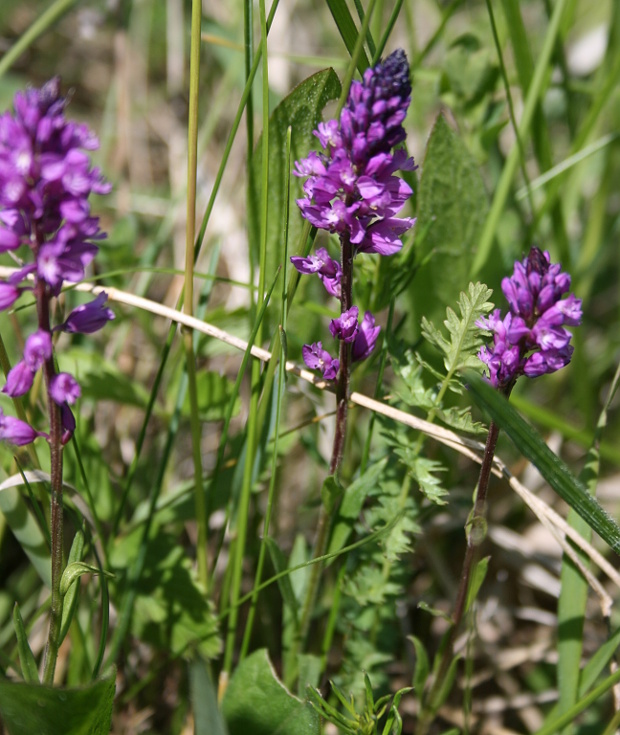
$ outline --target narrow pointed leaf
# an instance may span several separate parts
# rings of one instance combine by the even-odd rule
[[[16,602],[13,611],[13,619],[18,645],[18,652],[23,676],[25,681],[32,684],[40,684],[38,670],[35,658],[30,647],[22,617],[19,608]]]
[[[540,436],[517,412],[506,399],[477,374],[467,371],[464,376],[477,404],[487,412],[493,420],[506,432],[520,452],[535,465],[543,477],[551,486],[588,524],[616,553],[620,554],[620,528],[617,524],[588,491],[584,484],[574,476],[564,462],[551,451]]]

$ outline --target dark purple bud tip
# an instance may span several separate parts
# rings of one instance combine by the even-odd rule
[[[397,49],[385,59],[382,66],[385,77],[390,80],[393,93],[403,97],[409,96],[411,92],[411,86],[408,61],[405,52],[401,49]]]
[[[530,250],[527,258],[526,271],[528,276],[534,272],[543,275],[549,270],[549,262],[542,251],[538,247],[534,246]]]

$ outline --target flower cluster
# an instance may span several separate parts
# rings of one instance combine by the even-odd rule
[[[19,260],[21,267],[5,281],[0,281],[0,311],[10,308],[24,291],[31,291],[36,301],[39,329],[25,340],[23,359],[9,371],[3,392],[13,398],[23,395],[31,388],[35,373],[43,367],[49,396],[60,408],[65,442],[76,427],[70,407],[80,395],[79,385],[70,374],[57,373],[53,356],[52,334],[57,331],[92,333],[115,316],[105,305],[107,297],[103,292],[92,301],[73,310],[62,323],[52,328],[50,321],[50,300],[59,295],[64,281],[77,284],[84,276],[86,268],[99,250],[94,243],[106,237],[99,227],[99,219],[90,215],[90,193],[107,194],[111,189],[97,168],[92,167],[88,152],[98,148],[98,140],[87,126],[69,121],[64,116],[66,101],[60,94],[60,79],[53,78],[41,88],[17,93],[14,100],[14,113],[7,112],[0,116],[0,252],[13,251],[17,258],[19,249],[29,248],[31,260]],[[28,443],[41,434],[22,421],[6,416],[0,412],[0,438],[19,445]]]
[[[415,219],[395,217],[413,192],[403,179],[394,175],[397,170],[415,170],[414,160],[401,150],[392,153],[391,148],[405,140],[406,134],[402,125],[410,102],[409,66],[404,52],[398,49],[383,62],[366,70],[362,81],[353,81],[339,121],[333,120],[320,124],[315,132],[324,152],[312,152],[306,159],[296,162],[296,175],[307,178],[303,188],[306,196],[297,202],[305,218],[318,228],[349,237],[356,251],[390,255],[401,249],[402,243],[399,236],[413,226]]]
[[[579,325],[582,317],[581,301],[571,294],[565,299],[561,298],[569,291],[571,281],[570,276],[562,271],[560,264],[551,264],[548,252],[532,247],[527,257],[521,262],[515,263],[513,276],[502,280],[502,290],[509,304],[509,312],[503,319],[498,308],[488,318],[482,317],[476,324],[494,334],[493,348],[483,347],[478,355],[488,368],[490,381],[493,386],[502,389],[509,388],[520,375],[535,377],[561,369],[570,362],[573,350],[570,344],[571,334],[565,327]]]
[[[341,316],[330,323],[331,335],[349,347],[352,362],[365,359],[374,349],[380,329],[371,313],[367,311],[360,324],[358,308],[351,305],[351,271],[353,255],[361,252],[391,255],[402,249],[401,235],[413,226],[415,219],[395,217],[413,192],[408,184],[394,173],[399,170],[415,170],[414,161],[402,150],[392,151],[393,147],[403,142],[406,136],[403,126],[410,100],[409,66],[404,52],[398,49],[384,61],[365,71],[362,81],[354,81],[339,119],[321,123],[315,133],[323,149],[296,163],[296,176],[308,177],[303,186],[305,197],[296,201],[303,215],[313,226],[339,235],[342,248],[342,263],[331,258],[325,248],[319,248],[313,256],[290,258],[300,273],[318,275],[329,294],[341,300]],[[335,359],[318,343],[304,346],[302,354],[307,367],[321,371],[326,379],[336,379],[342,360]],[[348,293],[342,293],[345,282]]]

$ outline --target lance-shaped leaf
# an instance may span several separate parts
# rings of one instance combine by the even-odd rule
[[[547,482],[587,523],[616,553],[620,554],[620,528],[617,524],[588,491],[585,485],[574,476],[564,462],[551,451],[537,432],[527,423],[501,394],[493,388],[477,374],[467,371],[464,376],[477,404],[487,412],[495,423],[506,432],[521,453],[534,464]]]

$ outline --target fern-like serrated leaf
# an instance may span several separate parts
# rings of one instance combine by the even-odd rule
[[[452,308],[447,307],[444,323],[449,335],[449,341],[444,337],[441,331],[425,318],[422,319],[422,333],[425,338],[437,347],[444,355],[444,363],[449,377],[467,365],[474,365],[475,355],[482,343],[482,337],[481,330],[474,324],[480,317],[490,312],[494,305],[489,300],[492,294],[492,290],[482,283],[470,283],[467,293],[461,292],[458,301],[460,318]]]

